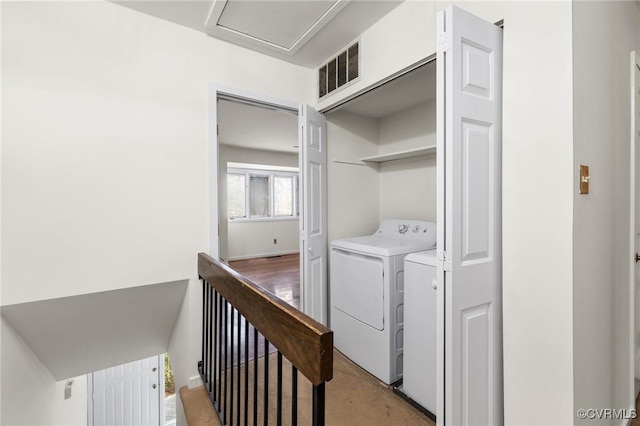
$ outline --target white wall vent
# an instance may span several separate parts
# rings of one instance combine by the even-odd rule
[[[358,79],[359,75],[359,42],[355,42],[331,59],[326,63],[319,67],[318,72],[318,97],[321,99],[341,88]]]

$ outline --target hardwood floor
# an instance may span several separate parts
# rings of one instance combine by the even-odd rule
[[[273,257],[258,258],[243,260],[230,261],[228,265],[235,270],[296,308],[300,308],[300,277],[299,254],[292,254]]]
[[[230,267],[291,305],[298,309],[300,305],[300,283],[299,254],[288,255],[232,261],[228,262]],[[232,323],[229,311],[227,318],[228,324],[232,325],[229,329],[229,333],[235,336],[234,342],[238,342],[240,350],[240,359],[244,359],[244,341],[249,339],[249,359],[253,359],[255,355],[253,327],[251,325],[248,336],[244,336],[244,318],[239,325],[236,317]],[[264,339],[261,335],[257,341],[257,356],[262,356],[265,352],[265,344]],[[238,364],[237,354],[231,359],[234,365]],[[230,353],[232,343],[228,342],[227,347]],[[270,345],[269,352],[275,351],[274,347]]]

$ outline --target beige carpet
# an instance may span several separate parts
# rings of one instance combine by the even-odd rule
[[[389,425],[434,426],[433,422],[392,392],[392,390],[338,352],[334,350],[334,378],[326,384],[326,424],[330,426],[336,425],[355,426],[385,426]],[[189,426],[219,426],[220,424],[204,387],[189,389],[182,387],[180,394]],[[311,384],[299,373],[298,388],[298,425],[311,425]],[[270,381],[269,392],[269,424],[275,424],[275,414],[276,400],[275,396],[276,354],[271,354],[269,358]],[[284,374],[283,399],[287,402],[290,398],[290,365],[285,359],[283,370]],[[263,373],[263,360],[259,360],[258,414],[260,419],[262,414],[263,389],[262,385]],[[285,402],[283,409],[283,424],[290,425],[290,404]],[[253,376],[253,364],[250,362],[250,384]],[[249,407],[249,424],[252,424],[252,408]],[[241,364],[241,377],[244,381],[244,366]],[[251,391],[249,395],[250,407],[253,400],[253,395]],[[237,423],[237,415],[234,410],[233,424]],[[241,411],[242,424],[244,418]],[[242,392],[241,400],[245,399]],[[237,374],[236,367],[233,373]]]

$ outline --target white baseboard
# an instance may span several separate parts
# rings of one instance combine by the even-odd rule
[[[277,252],[271,253],[259,254],[243,256],[239,256],[229,257],[227,261],[244,260],[259,258],[270,257],[281,256],[286,255],[297,254],[300,252],[297,250],[294,251]]]
[[[187,385],[189,389],[192,389],[196,387],[203,386],[203,383],[200,377],[198,376],[194,376],[190,378]]]

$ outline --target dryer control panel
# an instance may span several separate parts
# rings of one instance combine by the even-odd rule
[[[436,224],[432,222],[412,220],[384,220],[375,234],[377,236],[391,238],[432,239],[435,245],[436,233]]]

